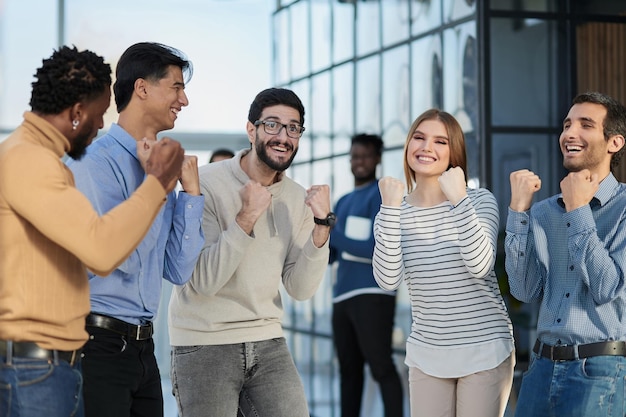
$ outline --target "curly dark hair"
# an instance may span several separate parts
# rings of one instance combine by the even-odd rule
[[[75,47],[62,46],[53,53],[51,57],[42,61],[42,65],[35,74],[36,81],[32,82],[32,90],[30,104],[32,111],[44,114],[58,114],[80,101],[89,101],[101,95],[111,84],[111,68],[109,64],[105,63],[102,57],[88,50],[80,51]]]

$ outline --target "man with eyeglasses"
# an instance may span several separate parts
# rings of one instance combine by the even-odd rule
[[[281,281],[287,294],[300,301],[313,296],[324,276],[329,255],[328,244],[330,229],[334,223],[334,214],[330,212],[330,193],[328,185],[315,185],[306,190],[284,174],[297,153],[299,141],[304,129],[304,107],[295,93],[288,89],[270,88],[259,93],[251,104],[246,131],[252,148],[240,151],[234,158],[218,164],[208,164],[200,169],[200,187],[205,199],[203,225],[205,244],[191,279],[186,285],[174,289],[169,307],[169,327],[172,346],[172,382],[181,417],[208,416],[234,416],[239,411],[243,416],[308,417],[309,413],[302,383],[284,339],[281,323],[283,312],[279,288]]]

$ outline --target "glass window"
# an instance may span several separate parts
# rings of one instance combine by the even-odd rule
[[[299,2],[290,7],[291,16],[290,29],[291,49],[290,47],[292,79],[301,77],[306,75],[310,72],[309,57],[310,38],[309,25],[309,2]]]
[[[464,18],[474,13],[476,0],[443,0],[444,14],[444,22],[450,22]]]
[[[424,111],[432,107],[443,108],[442,52],[441,49],[441,36],[436,34],[425,38],[421,38],[415,41],[411,45],[411,104],[410,123],[420,114]]]
[[[390,50],[383,54],[382,108],[383,116],[383,138],[386,146],[392,146],[398,144],[403,144],[409,127],[410,95],[409,68],[409,45],[404,45]]]
[[[272,33],[274,45],[274,67],[273,72],[276,83],[281,84],[287,82],[290,76],[290,50],[289,37],[284,35],[289,32],[289,9],[282,9],[275,14],[273,18],[273,29]]]
[[[289,86],[288,88],[295,92],[303,104],[305,111],[304,119],[305,118],[304,125],[306,129],[303,135],[299,141],[299,147],[298,154],[293,162],[307,161],[311,159],[312,136],[311,136],[309,131],[310,127],[310,116],[309,112],[311,111],[310,88],[310,79],[304,79]]]
[[[350,155],[343,155],[341,156],[336,156],[332,159],[333,173],[333,181],[331,184],[331,200],[333,207],[334,207],[339,198],[344,195],[353,190],[354,186],[353,176],[351,172]]]
[[[312,134],[316,136],[329,136],[331,132],[331,123],[330,119],[331,105],[330,71],[327,71],[322,73],[318,74],[311,78],[312,87],[311,92],[311,107],[307,112],[309,115],[309,128]]]
[[[514,19],[491,19],[491,32],[499,34],[491,38],[491,114],[493,126],[507,125],[524,126],[547,126],[560,125],[560,119],[564,116],[555,113],[558,94],[557,70],[563,71],[563,63],[558,61],[560,45],[565,45],[564,34],[557,31],[556,24],[550,21],[537,21],[537,24],[518,29]]]
[[[43,57],[48,57],[57,46],[57,2],[40,0],[31,2],[5,0],[4,2],[0,0],[0,128],[11,130],[21,123],[23,112],[29,108],[31,85],[36,68],[41,66]],[[36,35],[32,32],[36,26]]]
[[[361,56],[373,51],[377,50],[381,47],[380,40],[380,3],[376,1],[365,2],[361,1],[356,3],[357,7],[356,13],[357,37],[357,55]]]
[[[355,4],[348,2],[333,1],[333,48],[333,60],[335,63],[342,62],[353,57],[355,52],[354,47],[354,24]]]
[[[408,39],[409,35],[410,16],[409,13],[409,3],[405,0],[385,0],[382,8],[381,6],[383,25],[383,45],[386,46]]]
[[[385,149],[382,156],[382,176],[390,176],[399,179],[405,184],[404,169],[404,142],[401,147],[397,147],[393,149]],[[406,141],[406,134],[405,139]]]
[[[333,128],[332,131],[334,135],[333,146],[334,153],[339,153],[348,152],[350,147],[349,137],[354,133],[354,66],[351,62],[343,65],[333,68],[333,97],[331,105],[332,111]]]
[[[329,66],[331,61],[331,7],[328,0],[316,1],[311,2],[311,8],[312,22],[316,23],[311,25],[312,61],[312,71],[315,72]]]
[[[498,10],[522,11],[545,12],[552,12],[558,10],[557,0],[491,0],[490,5],[491,9]],[[572,3],[576,3],[574,0]]]
[[[356,88],[356,131],[361,132],[380,132],[380,120],[381,116],[380,99],[380,55],[374,55],[374,56],[361,60],[357,63],[356,70],[357,87]]]
[[[441,13],[441,0],[432,0],[428,1],[420,0],[413,0],[411,3],[411,31],[412,35],[419,35],[441,25],[442,18]]]

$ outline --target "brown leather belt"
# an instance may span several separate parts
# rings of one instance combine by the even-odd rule
[[[134,325],[118,319],[108,316],[94,313],[90,313],[86,319],[86,326],[106,329],[128,337],[133,340],[146,340],[151,338],[153,334],[153,327],[152,323],[144,325]]]
[[[81,348],[73,351],[67,351],[43,349],[33,342],[20,342],[0,340],[0,356],[4,357],[7,363],[11,363],[12,358],[23,358],[47,360],[52,361],[59,360],[63,360],[67,362],[72,366],[80,359],[81,353]]]
[[[547,358],[553,361],[566,361],[587,358],[597,356],[626,356],[626,341],[613,341],[592,343],[588,344],[572,345],[552,346],[542,343],[537,339],[532,351],[541,357]],[[578,355],[575,354],[577,349]]]

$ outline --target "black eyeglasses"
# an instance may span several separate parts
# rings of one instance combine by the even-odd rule
[[[263,125],[265,133],[273,135],[278,135],[284,127],[287,135],[287,136],[293,139],[299,139],[302,135],[305,130],[305,127],[297,123],[283,124],[277,121],[273,120],[258,120],[254,122],[255,126]]]

